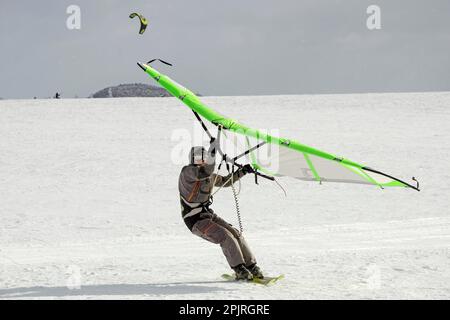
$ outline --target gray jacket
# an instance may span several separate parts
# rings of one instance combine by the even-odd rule
[[[204,211],[208,211],[208,207],[212,190],[214,186],[223,187],[229,187],[234,182],[238,181],[244,174],[241,169],[234,172],[233,179],[231,179],[231,173],[226,176],[214,174],[215,164],[206,164],[201,166],[190,164],[182,168],[179,178],[179,182],[178,184],[182,209],[182,215],[189,228],[192,229],[192,225],[200,219],[198,213]]]
[[[241,170],[234,171],[233,179],[231,179],[231,173],[226,176],[217,175],[214,172],[215,165],[208,165],[208,164],[201,166],[191,164],[183,167],[180,174],[178,183],[180,196],[189,203],[197,203],[199,204],[208,202],[211,193],[214,186],[223,187],[228,187],[234,182],[238,181],[244,174]]]

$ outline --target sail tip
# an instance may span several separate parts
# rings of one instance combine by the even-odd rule
[[[142,63],[138,61],[137,64],[142,70],[146,71],[146,67],[145,67],[143,63],[142,65]]]
[[[416,187],[414,189],[418,191],[420,191],[419,186],[419,181],[414,177],[412,177],[412,180],[416,182]]]

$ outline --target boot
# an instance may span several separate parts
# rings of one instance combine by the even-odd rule
[[[256,263],[246,267],[251,273],[255,279],[256,278],[263,279],[264,277],[261,270],[260,269],[256,264]]]
[[[251,272],[242,264],[239,265],[233,268],[233,269],[235,272],[236,280],[252,280],[253,278],[253,276]]]

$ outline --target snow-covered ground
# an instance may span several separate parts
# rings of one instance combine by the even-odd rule
[[[180,136],[189,140],[189,134],[198,129],[191,112],[175,98],[44,100],[0,101],[0,298],[102,299],[107,298],[134,299],[377,299],[450,298],[450,93],[423,93],[233,97],[203,97],[203,101],[216,110],[257,128],[278,129],[280,135],[353,160],[409,181],[413,175],[420,181],[422,191],[343,184],[320,184],[286,178],[278,179],[288,193],[287,198],[275,184],[260,179],[260,185],[255,185],[252,177],[245,177],[239,197],[246,236],[266,274],[285,274],[286,279],[271,287],[222,281],[220,275],[229,270],[219,247],[191,235],[181,219],[177,187],[178,174],[184,159],[175,159]],[[215,196],[214,210],[232,223],[237,223],[232,192],[224,189]]]

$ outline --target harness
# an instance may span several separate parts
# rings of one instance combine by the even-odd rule
[[[212,196],[207,202],[203,203],[191,203],[187,201],[180,194],[181,201],[183,208],[183,213],[187,212],[187,213],[183,215],[183,219],[185,219],[196,215],[202,212],[209,212],[212,210],[208,207],[212,204]]]

